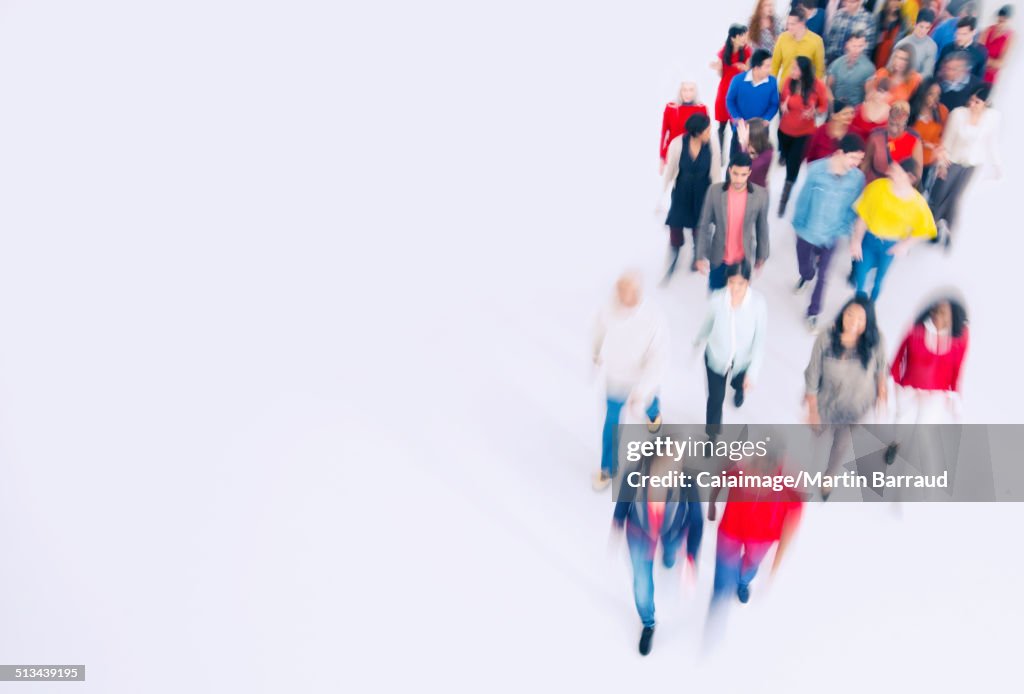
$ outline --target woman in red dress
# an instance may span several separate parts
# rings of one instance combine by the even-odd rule
[[[748,70],[752,52],[749,46],[749,32],[746,26],[739,24],[733,24],[729,29],[728,34],[724,47],[718,52],[716,61],[712,62],[712,68],[716,70],[721,78],[719,84],[715,104],[715,119],[718,123],[718,129],[719,151],[724,151],[724,134],[731,118],[726,105],[726,98],[729,86],[733,78],[738,74]]]
[[[865,102],[856,107],[849,129],[853,133],[866,140],[871,131],[887,124],[890,108],[889,81],[886,77],[878,81],[873,91],[868,94]]]
[[[984,75],[984,81],[989,84],[994,84],[999,71],[1005,61],[1008,51],[1015,35],[1010,26],[1013,10],[1012,6],[1006,4],[998,11],[996,23],[986,28],[980,38],[980,42],[988,51],[988,58]]]
[[[697,114],[708,115],[707,107],[697,101],[697,88],[694,82],[683,82],[680,87],[678,101],[669,102],[664,110],[659,151],[660,160],[659,175],[663,175],[669,146],[672,140],[684,133],[686,123],[690,116]]]

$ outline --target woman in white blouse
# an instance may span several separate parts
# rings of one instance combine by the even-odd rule
[[[929,203],[939,231],[938,239],[942,239],[948,249],[961,197],[976,168],[983,165],[991,167],[996,178],[1000,175],[1000,160],[997,140],[1001,117],[999,112],[990,108],[988,102],[990,91],[990,85],[980,85],[973,90],[966,106],[954,109],[950,114],[943,133],[942,147],[944,152],[936,161],[937,178],[931,192]]]

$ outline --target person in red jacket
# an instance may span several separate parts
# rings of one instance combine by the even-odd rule
[[[719,151],[724,151],[724,137],[726,128],[732,120],[726,104],[726,96],[732,80],[736,75],[747,71],[752,54],[752,50],[749,45],[749,32],[747,27],[741,24],[734,24],[729,27],[726,41],[722,49],[718,52],[716,60],[712,62],[711,67],[719,73],[720,80],[715,102],[715,118],[718,122]]]
[[[683,82],[680,87],[678,101],[669,102],[664,110],[659,151],[660,160],[659,169],[659,175],[663,175],[667,159],[668,148],[673,139],[685,133],[686,123],[690,116],[697,114],[708,116],[708,110],[705,105],[697,101],[697,88],[694,82]]]
[[[892,362],[891,371],[892,378],[899,388],[897,394],[897,423],[945,423],[957,420],[960,373],[967,348],[969,336],[967,314],[961,303],[952,298],[943,298],[930,305],[918,318],[902,342]]]
[[[839,147],[840,141],[851,131],[850,126],[855,113],[854,107],[837,100],[833,103],[832,114],[828,121],[817,128],[809,141],[805,155],[805,159],[808,163],[831,156]]]

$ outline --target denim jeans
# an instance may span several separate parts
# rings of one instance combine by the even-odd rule
[[[653,568],[657,544],[647,537],[627,533],[627,541],[633,570],[634,584],[634,596],[637,612],[644,627],[653,627],[655,623]],[[667,568],[674,567],[679,547],[679,543],[672,546],[664,546],[664,563]],[[698,515],[701,507],[697,503]]]
[[[716,555],[716,562],[712,603],[735,595],[738,587],[749,585],[755,576],[761,562],[774,543],[770,540],[755,541],[738,539],[727,534],[720,529],[717,536]]]
[[[726,274],[731,265],[724,263],[710,270],[708,279],[709,287],[709,291],[713,291],[724,288],[726,285]]]
[[[874,283],[870,298],[873,302],[878,300],[883,280],[894,258],[889,252],[897,243],[896,241],[883,240],[873,234],[869,231],[865,233],[862,244],[862,259],[856,262],[854,270],[854,281],[857,295],[867,296],[865,289],[868,275],[873,268],[875,270]]]
[[[603,472],[610,476],[614,476],[617,471],[618,426],[622,409],[627,404],[625,400],[607,398],[606,418],[604,423],[601,467]],[[646,412],[648,419],[652,421],[657,417],[660,411],[659,399],[655,396]]]
[[[797,253],[799,272],[800,276],[805,282],[809,282],[817,276],[807,313],[808,316],[816,316],[820,313],[825,287],[827,275],[834,247],[816,246],[797,236]]]

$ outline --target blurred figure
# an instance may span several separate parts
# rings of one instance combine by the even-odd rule
[[[750,40],[755,51],[759,49],[764,50],[770,55],[774,50],[777,38],[782,32],[784,28],[782,19],[776,15],[774,0],[757,0],[748,25],[750,32]]]
[[[943,49],[954,41],[960,19],[977,16],[973,3],[956,0],[951,0],[947,6],[946,18],[933,28],[932,37],[936,44],[940,57]],[[941,63],[941,56],[939,62]]]
[[[957,422],[957,416],[960,375],[969,340],[967,314],[962,304],[952,298],[943,298],[927,307],[916,320],[910,331],[904,338],[893,360],[891,374],[896,386],[897,424],[940,424]]]
[[[749,32],[746,26],[739,24],[733,24],[728,31],[727,38],[723,47],[717,54],[717,58],[712,64],[712,68],[716,70],[720,77],[715,104],[715,118],[718,123],[718,130],[719,150],[724,152],[724,134],[731,119],[726,102],[726,98],[732,79],[737,75],[748,70],[752,52],[749,43]]]
[[[980,81],[985,75],[985,67],[988,57],[988,52],[986,48],[975,41],[977,21],[975,17],[968,16],[962,18],[957,21],[954,41],[939,50],[939,61],[942,61],[953,52],[960,51],[965,53],[969,61],[969,69],[972,75]]]
[[[883,408],[887,395],[886,381],[888,373],[883,339],[877,328],[874,306],[865,296],[858,295],[845,304],[831,328],[819,334],[812,349],[810,360],[805,370],[805,399],[808,423],[817,428],[829,425],[832,441],[826,473],[835,476],[843,462],[843,458],[851,443],[851,425],[859,423],[874,407]],[[826,489],[822,496],[827,498],[829,493]]]
[[[850,128],[855,112],[854,107],[837,99],[833,104],[832,114],[828,121],[817,128],[808,143],[805,156],[806,161],[810,163],[830,156],[839,146],[840,141],[850,132]]]
[[[712,158],[710,119],[704,113],[690,116],[686,124],[686,134],[674,141],[670,150],[665,180],[674,180],[671,206],[665,223],[669,226],[671,261],[662,284],[667,284],[675,269],[681,247],[685,244],[685,229],[691,229],[694,253],[691,270],[695,271],[697,246],[696,231],[700,219],[702,206],[711,182]]]
[[[906,29],[901,10],[901,0],[885,0],[883,8],[878,17],[877,24],[877,39],[874,54],[874,63],[877,68],[882,68],[888,64],[896,41],[905,33]]]
[[[966,107],[957,108],[950,112],[943,134],[942,150],[936,162],[936,177],[930,196],[931,211],[938,223],[940,238],[949,247],[957,222],[960,200],[976,168],[983,165],[991,166],[995,176],[1000,176],[1000,160],[998,140],[1001,118],[999,113],[989,107],[990,86],[982,84],[974,90]]]
[[[795,7],[788,13],[786,31],[779,35],[773,52],[771,73],[781,84],[789,80],[793,63],[800,57],[806,57],[811,65],[812,76],[824,77],[825,68],[824,45],[821,37],[807,29],[802,8]]]
[[[890,103],[897,101],[908,101],[913,95],[920,84],[922,79],[921,75],[913,70],[914,56],[913,48],[907,44],[893,50],[887,64],[876,72],[875,77],[865,86],[869,94],[880,79],[888,79],[889,83],[888,96]]]
[[[865,54],[867,40],[863,32],[850,33],[845,45],[845,53],[830,62],[827,72],[827,82],[836,100],[855,107],[865,101],[865,84],[875,73],[875,67]]]
[[[703,533],[702,509],[694,488],[684,489],[669,487],[641,487],[635,490],[627,489],[628,476],[624,476],[622,489],[613,513],[613,532],[621,532],[624,528],[633,570],[635,603],[642,625],[639,652],[645,656],[650,652],[655,625],[653,569],[657,548],[660,540],[664,567],[671,568],[675,565],[678,551],[685,541],[687,562],[694,568]],[[671,458],[655,458],[638,466],[640,472],[654,476],[663,476],[673,471],[681,472],[682,466]]]
[[[891,164],[899,164],[906,160],[913,160],[918,166],[917,171],[920,172],[923,165],[923,145],[916,133],[908,128],[911,107],[906,101],[897,101],[891,106],[885,128],[876,128],[865,139],[865,157],[862,167],[868,184],[886,176]]]
[[[885,276],[894,258],[903,255],[919,240],[936,237],[936,225],[926,202],[916,186],[920,171],[918,163],[912,159],[907,159],[900,164],[894,163],[889,166],[888,176],[868,184],[855,206],[858,216],[850,246],[851,255],[855,262],[853,278],[857,294],[864,297],[869,274],[874,270],[874,281],[871,297],[871,302],[877,302]]]
[[[769,123],[779,110],[779,91],[775,78],[769,74],[771,69],[771,54],[761,48],[754,52],[750,62],[751,68],[746,72],[735,76],[731,82],[726,97],[727,108],[732,120],[733,130],[730,152],[732,156],[740,151],[736,130],[740,122],[760,117]]]
[[[948,55],[946,59],[940,63],[940,69],[942,94],[940,100],[950,111],[966,105],[970,96],[982,82],[969,72],[969,58],[964,52],[959,51]]]
[[[755,577],[762,561],[774,544],[778,543],[771,574],[777,570],[798,526],[803,504],[793,489],[789,488],[778,491],[768,488],[732,487],[727,490],[728,498],[717,535],[714,585],[710,609],[711,614],[727,600],[735,596],[744,604],[750,599],[750,584]],[[728,469],[725,473],[725,477],[739,477],[743,475],[783,475],[782,463],[773,455],[753,457]],[[717,516],[717,501],[721,491],[721,487],[713,487],[708,502],[708,520],[714,522]]]
[[[803,56],[798,56],[793,63],[782,90],[780,101],[781,116],[778,131],[781,158],[786,164],[786,177],[779,204],[778,216],[784,215],[792,188],[798,176],[808,142],[816,129],[816,115],[827,113],[829,99],[827,89],[823,81],[815,77],[811,61]]]
[[[828,270],[833,251],[839,239],[850,235],[857,216],[852,207],[864,189],[865,179],[859,167],[864,157],[864,143],[857,135],[849,134],[841,139],[838,149],[826,159],[815,161],[808,166],[807,177],[796,203],[793,224],[796,236],[799,277],[795,292],[800,293],[807,289],[811,281],[817,278],[806,315],[806,322],[810,330],[815,331],[823,300]]]
[[[838,11],[830,17],[827,23],[827,35],[825,40],[826,58],[829,64],[841,56],[849,36],[855,32],[863,34],[866,40],[866,51],[873,51],[875,44],[876,23],[871,13],[863,9],[863,0],[841,0]]]
[[[867,97],[865,101],[856,108],[850,126],[850,131],[866,140],[872,131],[879,127],[887,125],[890,111],[889,84],[889,79],[881,79],[874,85],[874,89]]]
[[[664,110],[660,146],[660,165],[659,174],[663,174],[666,164],[669,145],[676,138],[685,133],[685,126],[690,116],[697,114],[708,115],[707,107],[697,101],[697,88],[695,82],[683,82],[680,87],[677,100],[667,104]]]
[[[769,254],[769,233],[767,221],[768,196],[765,189],[750,182],[752,162],[749,154],[739,153],[732,158],[728,171],[727,182],[709,187],[703,206],[698,231],[697,267],[700,271],[709,275],[709,289],[723,289],[728,268],[753,258],[756,269],[762,267]]]
[[[617,471],[618,453],[618,428],[623,408],[627,407],[635,417],[645,413],[653,430],[660,426],[661,420],[657,391],[668,359],[668,336],[665,321],[660,312],[643,302],[641,282],[637,275],[628,272],[618,279],[611,303],[599,315],[596,323],[593,347],[594,364],[604,366],[606,382],[606,415],[603,431],[601,469],[594,481],[594,488],[599,491],[607,488]]]
[[[749,181],[768,190],[768,175],[770,170],[773,154],[773,148],[770,141],[769,132],[769,125],[764,119],[756,118],[738,124],[737,131],[741,151],[748,153],[752,161]]]
[[[934,78],[930,78],[921,85],[912,103],[909,121],[913,129],[921,139],[923,160],[922,190],[927,197],[934,180],[936,162],[945,155],[942,143],[943,132],[950,111],[940,102],[941,86]]]
[[[1000,70],[1004,65],[1014,38],[1014,33],[1011,26],[1013,7],[1009,5],[1005,5],[998,10],[995,24],[991,25],[984,30],[980,38],[981,45],[986,49],[988,56],[982,81],[990,85],[994,84]]]
[[[736,265],[730,265],[726,271],[726,289],[714,293],[711,297],[706,315],[696,338],[695,347],[705,344],[704,356],[708,386],[706,413],[706,434],[714,440],[721,432],[722,411],[728,380],[734,389],[734,403],[737,408],[742,406],[746,392],[757,381],[764,355],[764,345],[767,326],[767,310],[763,296],[750,288],[750,264],[745,260]]]
[[[819,6],[818,0],[795,0],[792,7],[802,9],[807,29],[812,32],[823,40],[825,32],[825,12]]]
[[[914,59],[912,69],[925,78],[931,77],[934,73],[938,50],[934,41],[929,35],[935,20],[935,15],[933,11],[926,9],[922,9],[918,13],[911,33],[896,42],[894,49],[906,46],[912,48]]]

